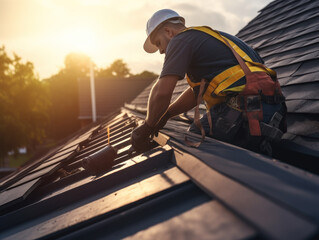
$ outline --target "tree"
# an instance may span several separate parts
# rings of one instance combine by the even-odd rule
[[[45,136],[45,128],[48,121],[47,110],[49,106],[46,89],[43,83],[39,81],[38,77],[34,73],[34,65],[30,62],[22,63],[21,58],[14,54],[14,58],[10,58],[7,54],[4,46],[0,48],[0,134],[1,138],[0,151],[0,156],[2,160],[5,157],[8,151],[13,150],[19,147],[26,146],[31,150],[35,148],[35,145],[43,140]]]
[[[138,74],[134,75],[134,77],[145,78],[154,78],[154,79],[158,77],[158,75],[152,72],[148,71],[144,71]]]
[[[65,137],[74,132],[80,128],[80,122],[78,118],[79,114],[78,99],[78,79],[79,79],[89,76],[91,61],[87,55],[78,53],[70,53],[65,58],[65,67],[56,74],[45,80],[44,80],[48,86],[49,92],[49,97],[52,103],[49,113],[50,115],[50,126],[48,129],[49,136],[57,140]]]
[[[66,71],[71,72],[77,76],[81,77],[86,75],[89,73],[90,69],[91,60],[87,55],[80,53],[73,52],[73,53],[68,54],[65,58],[64,64],[65,62],[65,69]]]
[[[50,119],[50,124],[47,130],[49,136],[57,140],[64,138],[71,134],[80,128],[79,111],[78,83],[81,79],[89,77],[90,67],[93,64],[89,57],[84,54],[76,53],[70,53],[65,58],[65,66],[56,74],[47,79],[44,80],[48,87],[49,91],[49,98],[52,103],[49,113]],[[96,71],[95,77],[108,78],[126,78],[132,75],[123,60],[119,59],[113,62],[109,67]],[[153,73],[145,71],[137,76],[143,78],[157,76]],[[115,80],[113,84],[117,84]]]
[[[104,69],[100,69],[97,74],[97,77],[115,77],[124,78],[128,77],[132,75],[130,72],[129,68],[128,68],[126,63],[124,63],[122,59],[117,59],[108,67]]]
[[[131,75],[130,72],[130,71],[127,66],[126,63],[124,63],[122,59],[118,59],[113,62],[110,67],[111,70],[113,75],[117,77],[129,77]]]

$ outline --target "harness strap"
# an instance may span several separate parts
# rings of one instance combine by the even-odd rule
[[[240,79],[245,76],[245,72],[240,64],[229,68],[220,73],[211,80],[208,85],[204,93],[203,98],[205,100],[207,109],[209,109],[213,106],[222,102],[225,101],[225,97],[227,96],[227,92],[241,92],[245,89],[245,85],[246,84],[229,88],[230,86]],[[247,65],[246,71],[248,69],[252,72],[264,72],[270,75],[274,80],[276,77],[276,73],[272,69],[266,68],[263,64],[255,62],[240,48],[232,41],[224,36],[222,36],[219,32],[212,29],[209,27],[206,26],[202,27],[191,27],[184,30],[184,31],[191,30],[195,30],[204,32],[208,34],[222,42],[234,52],[235,51],[240,59],[246,60],[241,62]],[[187,80],[190,86],[193,88],[200,85],[200,82],[192,82],[188,76],[186,75]],[[237,61],[239,59],[236,57]]]
[[[261,136],[261,130],[259,122],[263,118],[263,114],[262,109],[260,96],[244,96],[246,97],[245,106],[246,113],[249,125],[250,134],[253,136]],[[245,73],[246,81],[246,86],[250,85],[253,80],[251,79],[254,78],[254,77],[252,73],[243,60],[239,55],[231,46],[227,40],[226,38],[225,41],[226,43],[233,53],[244,72]],[[253,106],[253,109],[249,109],[250,99]]]
[[[187,136],[186,135],[184,139],[186,144],[191,147],[199,147],[202,142],[204,141],[205,137],[205,131],[200,121],[199,104],[201,103],[205,85],[205,79],[202,79],[200,83],[200,90],[197,99],[197,104],[195,108],[194,117],[194,124],[200,129],[202,137],[200,142],[195,142],[188,140]],[[208,114],[210,118],[209,123],[210,129],[210,133],[212,133],[212,122],[210,114]]]
[[[210,113],[210,109],[206,109],[208,110],[206,112],[209,125],[210,130],[209,133],[210,136],[213,136],[212,123],[212,118]]]
[[[266,98],[269,102],[274,101],[274,102],[283,101],[284,97],[282,95],[275,71],[266,67],[262,64],[257,62],[253,62],[251,58],[233,42],[229,39],[223,36],[219,32],[207,27],[194,27],[184,30],[192,29],[204,32],[219,40],[228,46],[239,63],[240,64],[227,69],[213,78],[210,82],[206,90],[204,92],[205,79],[202,79],[200,83],[191,81],[187,75],[187,81],[192,88],[200,85],[200,89],[197,101],[197,106],[195,107],[194,124],[201,130],[202,138],[200,142],[194,142],[188,141],[185,135],[185,143],[190,146],[197,147],[204,141],[205,136],[205,132],[199,120],[199,105],[203,98],[206,103],[207,111],[208,109],[207,116],[210,128],[209,134],[212,135],[212,121],[210,111],[210,107],[216,104],[223,102],[226,98],[226,92],[231,91],[240,92],[239,94],[244,104],[244,112],[248,120],[250,135],[255,136],[261,136],[261,131],[260,122],[263,118],[263,113],[261,101],[263,92],[267,96]],[[245,76],[247,84],[228,89],[230,86],[244,76]],[[265,84],[265,87],[261,90],[259,83]],[[269,97],[274,94],[275,90],[274,98]]]
[[[269,104],[276,104],[281,103],[285,101],[285,97],[281,95],[278,93],[277,93],[273,96],[267,96],[261,93],[261,98],[262,102]]]
[[[230,44],[228,40],[229,39],[224,38],[220,33],[216,31],[216,32],[220,37],[224,39],[224,41],[226,44],[230,49],[233,53],[241,67],[244,72],[246,77],[247,77],[247,75],[251,74],[251,72],[249,68],[247,66],[243,60]]]
[[[216,30],[214,30],[208,26],[203,26],[199,27],[190,27],[184,30],[184,31],[191,30],[196,30],[204,32],[219,40],[225,44],[238,54],[240,57],[246,61],[246,65],[248,62],[252,66],[260,67],[260,68],[264,69],[267,73],[273,77],[276,77],[276,72],[273,70],[269,68],[268,68],[263,64],[258,62],[254,62],[242,49],[231,40],[222,35]]]
[[[185,31],[192,29],[194,30],[198,30],[206,33],[212,36],[217,39],[226,44],[225,36],[224,38],[219,32],[214,30],[208,26],[203,26],[201,27],[190,27],[184,30]],[[232,41],[229,39],[227,39],[230,43],[232,47],[233,48],[238,52],[241,57],[247,61],[252,62],[252,59],[241,49]]]
[[[219,75],[213,78],[209,85],[209,92],[211,92],[216,95],[220,94],[223,91],[232,91],[232,89],[226,89],[241,78],[245,76],[245,74],[242,69],[240,65],[236,65],[226,70]],[[247,65],[251,71],[263,71],[265,70],[260,67],[256,67],[251,64],[252,63],[246,62],[245,65]],[[245,86],[243,85],[242,85],[240,90],[243,90]]]

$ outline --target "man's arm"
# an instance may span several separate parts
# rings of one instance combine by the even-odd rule
[[[172,75],[168,75],[170,76],[165,76],[159,79],[158,80],[154,85],[152,89],[148,100],[147,115],[145,120],[146,122],[150,127],[154,127],[166,111],[169,105],[172,95],[173,92],[177,82],[179,80],[178,76]]]
[[[156,137],[159,131],[159,130],[163,128],[166,124],[169,118],[179,114],[190,110],[197,105],[196,102],[195,96],[191,88],[190,87],[184,91],[168,108],[166,112],[161,118],[158,122],[153,129],[153,133],[154,133]]]
[[[151,92],[148,102],[148,110],[146,119],[144,124],[134,129],[131,135],[131,141],[133,149],[137,151],[142,151],[145,147],[149,141],[149,137],[152,133],[156,135],[161,128],[165,125],[167,120],[172,116],[177,115],[181,113],[189,110],[196,106],[196,100],[193,92],[190,87],[182,93],[176,101],[169,106],[173,91],[175,87],[178,80],[178,76],[167,76],[158,80],[154,85]]]
[[[166,111],[169,105],[172,95],[174,89],[178,80],[178,76],[172,76],[166,76],[158,80],[154,85],[151,91],[148,101],[148,106],[147,115],[144,123],[133,130],[131,136],[131,142],[132,146],[129,151],[129,156],[134,150],[138,152],[147,150],[150,144],[150,136],[154,131],[154,127],[161,118]]]
[[[195,107],[197,104],[197,102],[195,96],[191,87],[188,87],[173,103],[169,106],[168,110],[169,114],[171,117],[188,111]]]

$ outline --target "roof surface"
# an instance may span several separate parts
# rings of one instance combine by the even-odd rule
[[[258,238],[281,239],[304,239],[318,234],[319,220],[319,210],[317,206],[319,199],[319,178],[309,173],[249,151],[210,138],[197,149],[185,147],[182,132],[186,132],[187,125],[170,119],[166,128],[156,140],[162,145],[155,144],[149,151],[131,158],[127,154],[130,146],[129,138],[131,131],[144,116],[122,108],[121,112],[115,113],[103,122],[87,129],[56,150],[1,182],[0,205],[0,239],[10,239],[61,238],[66,239],[89,238],[122,238],[126,237],[140,239],[158,237],[173,238],[177,236],[187,239],[201,238],[238,239]],[[108,145],[109,139],[111,145],[119,150],[113,168],[96,176],[91,176],[82,166],[83,159]],[[189,137],[199,139],[197,135],[189,133]]]
[[[197,149],[187,147],[184,143],[185,133],[191,140],[201,139],[198,135],[187,132],[190,114],[170,119],[149,150],[141,154],[128,155],[130,144],[130,135],[133,129],[145,116],[147,98],[151,87],[149,86],[125,108],[119,109],[108,116],[102,121],[84,128],[67,141],[46,155],[0,182],[0,239],[117,239],[121,238],[134,239],[283,239],[315,239],[319,237],[319,176],[284,163],[238,147],[209,138]],[[112,169],[105,170],[96,176],[92,176],[82,165],[83,159],[97,152],[110,144],[119,150]],[[261,11],[276,12],[289,7],[277,6],[289,1],[275,1]],[[180,81],[174,94],[174,98],[185,89],[185,82]],[[300,118],[298,122],[313,115],[294,114]]]
[[[281,146],[287,150],[291,150],[319,158],[319,97],[318,93],[319,85],[319,0],[278,0],[272,2],[259,12],[261,13],[241,30],[237,35],[238,36],[258,51],[267,66],[276,70],[283,92],[285,96],[288,109],[288,131],[284,136]]]

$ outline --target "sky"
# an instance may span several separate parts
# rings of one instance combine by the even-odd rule
[[[34,65],[36,74],[42,79],[47,78],[55,74],[64,67],[64,57],[71,52],[80,52],[88,55],[98,68],[108,67],[115,59],[123,59],[133,74],[139,73],[145,70],[160,74],[164,58],[160,53],[149,54],[143,51],[143,45],[146,38],[146,23],[155,11],[165,8],[173,9],[186,19],[186,26],[192,26],[207,25],[215,29],[230,33],[235,34],[257,15],[259,11],[273,0],[145,0],[0,0],[0,46],[4,45],[10,57],[15,53],[25,61],[31,61]]]

